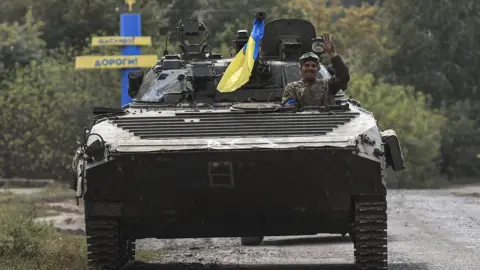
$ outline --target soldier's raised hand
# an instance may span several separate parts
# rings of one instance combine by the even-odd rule
[[[323,40],[325,52],[332,56],[336,55],[336,53],[334,41],[333,37],[326,33],[324,33]]]

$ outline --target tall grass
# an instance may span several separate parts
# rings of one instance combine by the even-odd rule
[[[57,232],[53,226],[49,224],[36,222],[37,210],[34,204],[0,204],[0,269],[23,270],[29,269],[44,270],[75,270],[86,269],[86,244],[85,237],[69,235]]]

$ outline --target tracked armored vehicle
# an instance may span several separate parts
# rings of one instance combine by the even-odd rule
[[[78,149],[73,162],[75,173],[72,187],[84,201],[89,265],[107,269],[117,269],[135,258],[135,240],[145,238],[164,238],[239,237],[244,245],[260,245],[264,236],[309,235],[324,233],[350,235],[355,249],[355,265],[361,269],[387,269],[387,235],[386,168],[390,166],[396,171],[404,169],[401,148],[394,130],[380,131],[374,116],[353,100],[346,98],[342,92],[336,96],[334,105],[326,107],[302,108],[281,104],[283,90],[287,83],[300,79],[298,57],[318,45],[315,29],[310,22],[296,19],[282,19],[267,22],[260,55],[249,82],[235,92],[221,93],[215,88],[232,58],[225,59],[214,54],[204,40],[198,43],[181,42],[182,54],[167,55],[145,74],[141,71],[130,73],[130,92],[134,102],[121,109],[96,108],[93,126],[86,132],[85,142]],[[201,31],[209,33],[203,23],[182,20],[178,28],[183,36],[199,38]],[[248,31],[239,31],[234,43],[235,53],[242,49],[249,36]],[[321,79],[332,75],[323,65],[318,74]],[[264,14],[257,14],[257,19],[264,19]]]

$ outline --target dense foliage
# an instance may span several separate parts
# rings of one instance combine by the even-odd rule
[[[339,51],[346,59],[352,72],[352,81],[347,93],[357,99],[376,116],[384,129],[394,128],[400,136],[406,159],[407,170],[394,180],[393,186],[422,186],[441,176],[447,176],[453,183],[478,176],[480,167],[479,148],[480,121],[478,101],[480,80],[476,69],[480,60],[480,33],[474,30],[480,26],[480,5],[473,0],[418,1],[332,0],[247,0],[241,1],[197,0],[185,1],[173,0],[137,1],[133,11],[142,13],[143,34],[153,37],[154,47],[143,50],[147,53],[161,54],[166,34],[172,34],[179,19],[196,15],[206,23],[211,33],[212,46],[226,56],[236,29],[249,29],[253,23],[252,16],[259,9],[266,11],[268,18],[297,17],[311,20],[319,33],[328,32],[333,34]],[[14,176],[66,178],[76,140],[81,140],[82,130],[90,122],[89,109],[93,104],[101,106],[117,106],[119,102],[119,71],[79,71],[74,69],[74,56],[89,53],[89,37],[96,35],[119,35],[119,15],[125,8],[121,1],[113,0],[95,1],[73,0],[56,1],[52,0],[3,0],[0,4],[0,108],[3,119],[0,125],[3,137],[0,141],[0,175],[6,177]],[[95,54],[117,52],[118,48],[96,49]]]

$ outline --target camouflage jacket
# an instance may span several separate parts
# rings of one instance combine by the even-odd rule
[[[289,83],[285,88],[282,100],[282,104],[292,99],[295,99],[298,107],[309,106],[323,106],[331,104],[335,95],[340,89],[346,90],[350,77],[348,68],[344,63],[340,56],[337,55],[331,59],[332,64],[335,74],[329,78],[323,79],[317,79],[316,82],[311,83],[307,83],[302,80]]]

